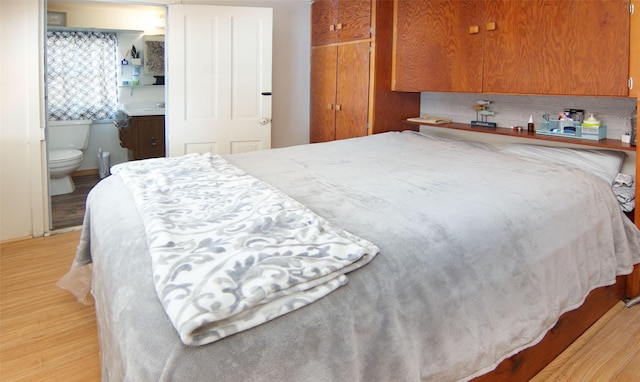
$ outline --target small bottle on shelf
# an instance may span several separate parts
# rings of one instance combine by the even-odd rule
[[[533,117],[531,114],[530,117],[528,121],[527,127],[527,131],[531,133],[535,132],[535,128],[534,124]]]
[[[132,85],[135,86],[139,85],[139,76],[140,72],[139,67],[135,66],[133,67],[132,68]]]

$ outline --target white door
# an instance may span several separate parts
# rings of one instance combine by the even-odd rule
[[[271,145],[271,89],[272,41],[272,8],[233,7],[197,5],[170,5],[168,14],[167,113],[167,144],[169,156],[176,156],[197,152],[211,152],[217,154],[226,154],[268,149]]]

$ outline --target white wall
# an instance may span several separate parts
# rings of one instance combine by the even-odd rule
[[[0,5],[0,188],[0,241],[9,239],[29,237],[33,235],[43,235],[42,223],[34,230],[33,221],[43,221],[44,208],[42,168],[42,146],[40,138],[42,133],[40,94],[41,76],[39,45],[42,41],[39,28],[43,13],[38,0],[1,0]]]

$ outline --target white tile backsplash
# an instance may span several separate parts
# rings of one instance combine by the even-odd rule
[[[529,116],[533,115],[535,126],[539,126],[545,112],[555,119],[565,108],[577,108],[585,110],[585,117],[592,113],[602,124],[607,126],[607,137],[613,139],[619,139],[624,132],[630,131],[630,116],[636,105],[636,98],[582,97],[556,96],[503,95],[487,94],[422,92],[421,97],[421,114],[426,113],[451,118],[453,122],[466,123],[476,119],[476,113],[471,107],[479,100],[490,100],[489,110],[496,112],[495,116],[489,116],[488,121],[497,123],[499,127],[521,126],[526,127]]]

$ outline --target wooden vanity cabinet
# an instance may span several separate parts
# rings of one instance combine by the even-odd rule
[[[316,46],[342,42],[366,39],[371,38],[371,24],[372,4],[371,0],[314,0],[312,7],[312,46]]]
[[[135,160],[159,157],[165,157],[165,120],[164,115],[156,115],[152,116],[135,116],[131,118],[128,126],[124,128],[118,128],[121,147],[128,149],[128,160]]]
[[[429,0],[395,0],[395,17],[393,90],[418,91],[485,92],[494,93],[599,96],[628,96],[629,58],[629,0],[594,0],[590,1],[558,0],[518,1],[511,0],[463,1]]]

